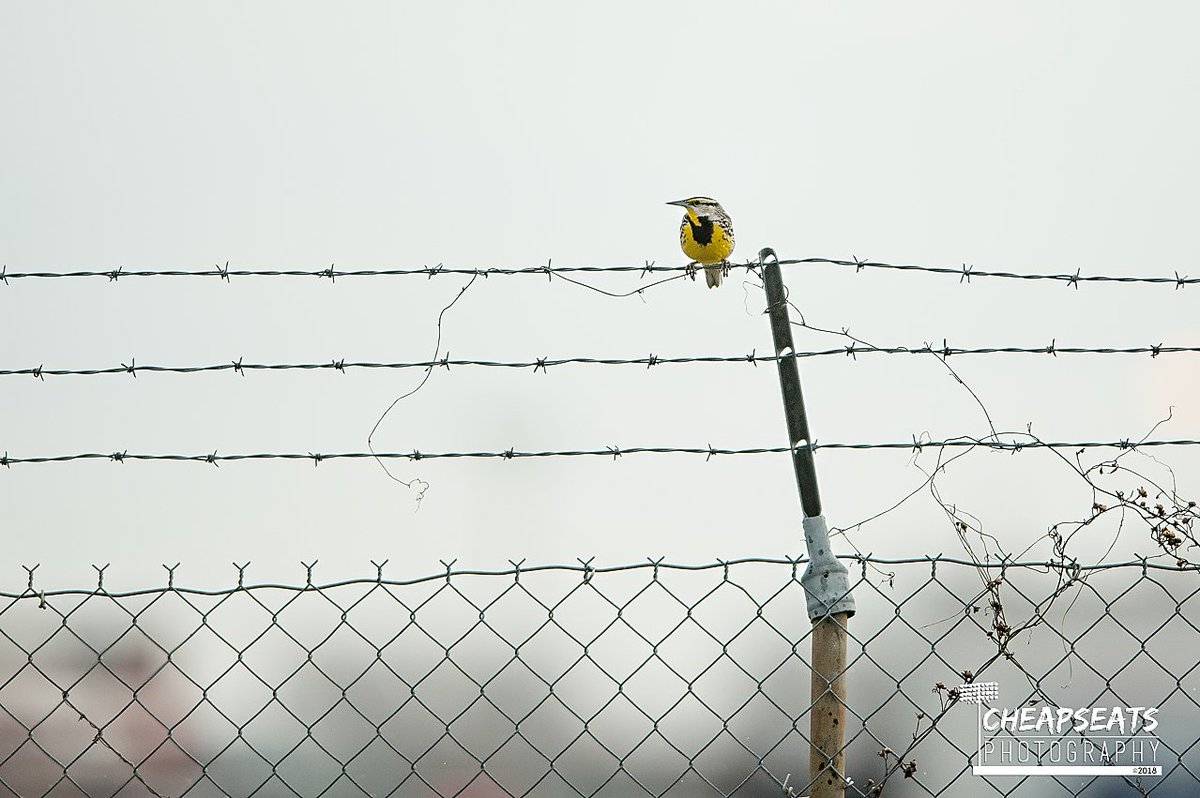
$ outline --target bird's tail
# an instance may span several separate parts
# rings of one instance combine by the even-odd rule
[[[721,285],[723,268],[722,264],[705,266],[705,277],[708,288],[714,288]]]

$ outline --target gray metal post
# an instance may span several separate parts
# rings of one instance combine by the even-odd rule
[[[805,518],[821,516],[821,502],[818,486],[807,418],[796,358],[779,358],[777,365],[782,392],[787,427],[798,488]],[[766,292],[767,306],[776,355],[795,352],[785,290],[782,282],[781,273],[773,250],[766,248],[759,253],[760,263],[763,267],[763,278]],[[771,265],[762,265],[767,256],[773,258]]]
[[[794,470],[803,511],[803,526],[809,562],[802,577],[809,616],[813,623],[810,725],[809,795],[813,798],[843,798],[846,784],[844,766],[846,690],[847,622],[855,610],[846,566],[833,555],[821,506],[812,445],[798,371],[793,340],[786,295],[775,251],[765,248],[759,254],[776,356]]]

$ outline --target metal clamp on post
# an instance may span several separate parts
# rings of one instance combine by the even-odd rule
[[[805,592],[808,614],[811,620],[816,621],[828,615],[844,612],[853,615],[857,609],[851,593],[847,566],[832,553],[827,526],[823,515],[803,518],[803,527],[807,549],[810,558],[800,580]]]

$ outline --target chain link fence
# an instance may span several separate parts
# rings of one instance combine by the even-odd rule
[[[120,593],[91,589],[39,592],[31,570],[26,588],[0,598],[0,796],[402,796],[406,798],[501,796],[773,796],[806,794],[810,624],[799,579],[805,563],[784,558],[682,566],[655,561],[618,567],[520,566],[501,572],[453,570],[413,580],[390,580],[380,565],[370,578],[322,585],[307,577],[293,585],[250,585],[243,568],[229,590],[197,590],[177,586],[173,569],[167,587]],[[867,558],[850,563],[858,612],[849,623],[847,767],[851,795],[926,796],[1195,795],[1200,781],[1200,581],[1196,568],[1140,562],[1088,567],[1041,564],[985,564],[942,558],[885,561]],[[1158,706],[1158,777],[980,777],[970,773],[979,734],[975,710],[956,701],[956,685],[974,680],[997,682],[1003,706]]]

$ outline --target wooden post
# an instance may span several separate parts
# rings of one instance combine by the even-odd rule
[[[848,583],[843,580],[845,594],[822,597],[834,606],[849,607],[850,611],[813,614],[815,596],[808,594],[810,615],[813,622],[810,727],[809,795],[813,798],[845,798],[845,675],[847,652],[847,624],[852,612]],[[844,576],[844,567],[832,557],[824,524],[809,430],[796,359],[785,355],[795,353],[786,295],[775,253],[765,248],[759,255],[776,355],[792,458],[805,521],[806,538],[811,569],[815,560],[832,561],[834,568],[825,567],[824,576],[840,566]],[[811,526],[817,538],[815,552],[813,538],[809,534],[809,519],[819,520]],[[806,594],[809,589],[806,570]]]
[[[845,754],[845,673],[847,650],[846,626],[850,613],[836,613],[813,623],[810,733],[811,737],[810,760],[811,798],[842,798],[844,794]],[[828,752],[834,752],[831,763],[828,757]]]

